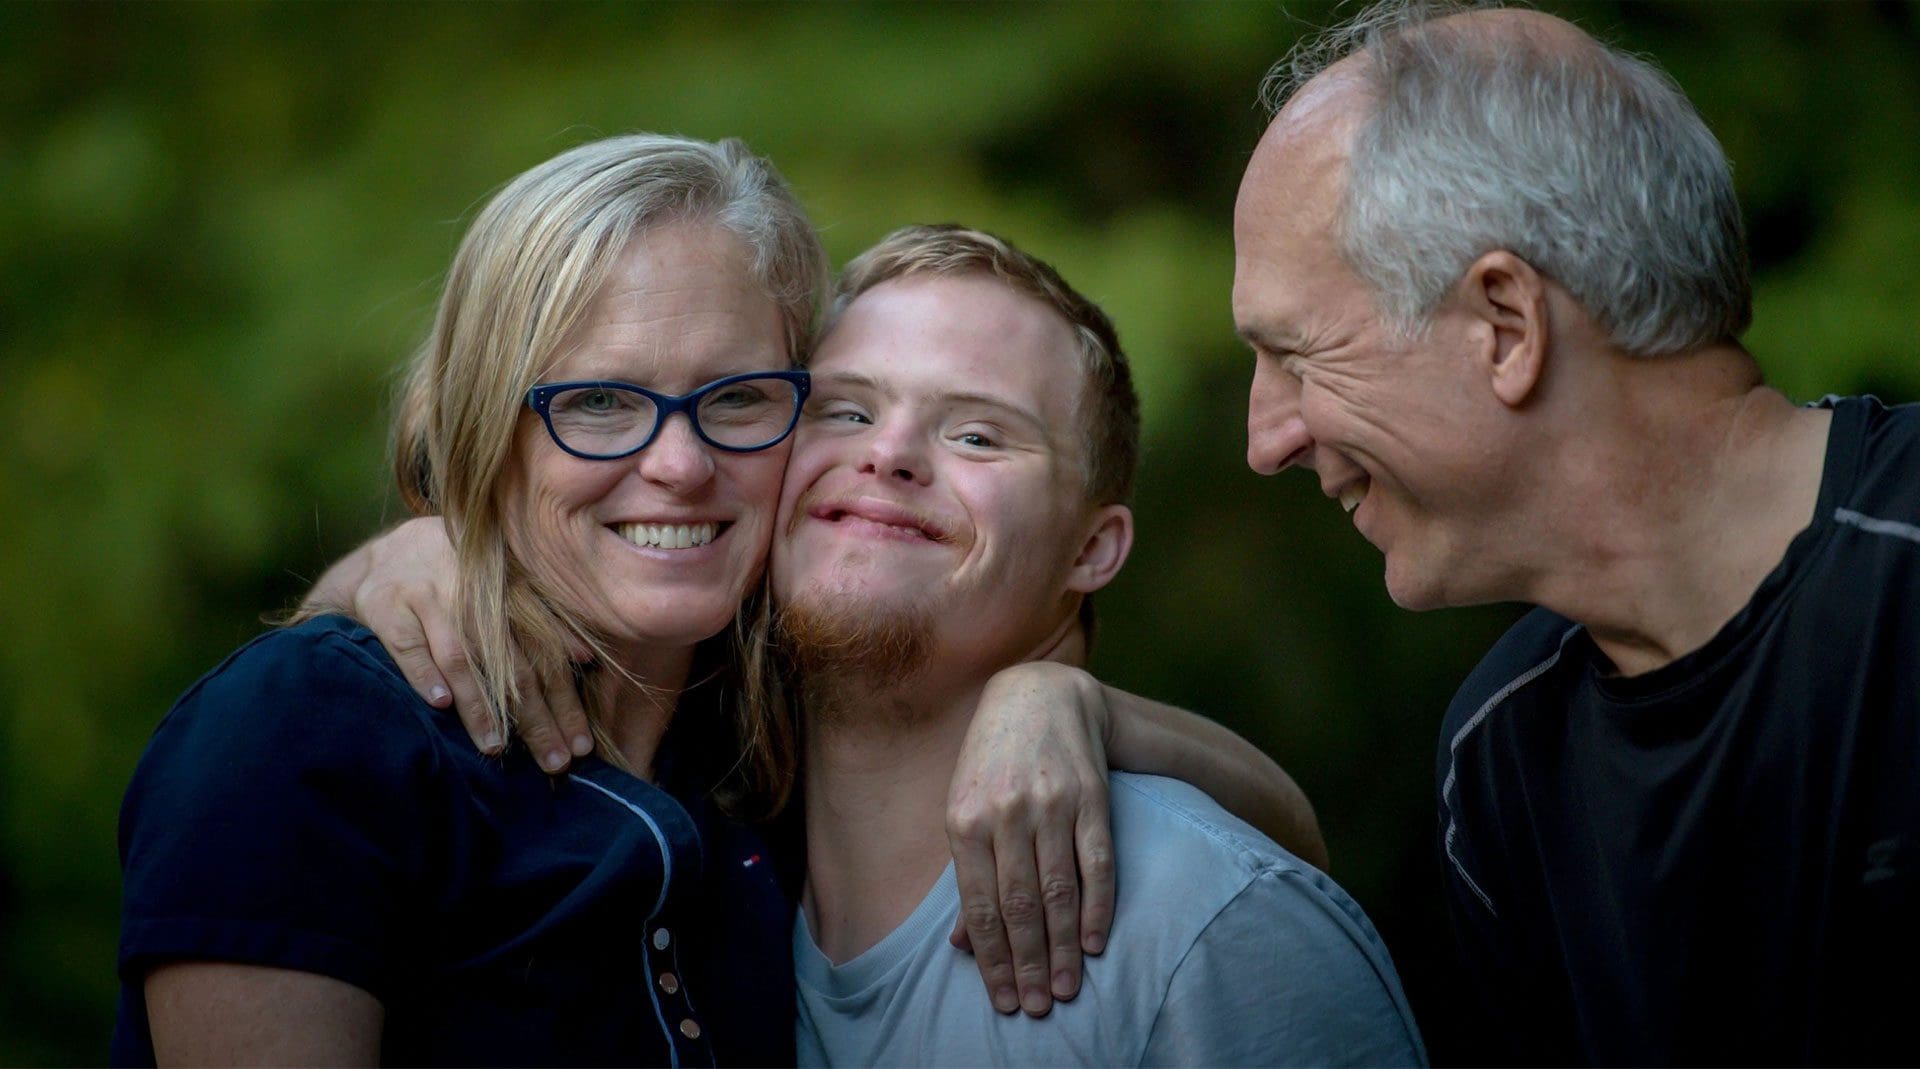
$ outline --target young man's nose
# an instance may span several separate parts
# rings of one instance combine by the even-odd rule
[[[863,473],[925,485],[930,481],[931,469],[924,436],[913,428],[902,426],[877,429],[867,440],[867,453],[861,468]]]

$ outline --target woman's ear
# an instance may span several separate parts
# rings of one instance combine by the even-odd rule
[[[1543,375],[1551,328],[1548,300],[1548,280],[1523,259],[1504,249],[1480,255],[1466,270],[1456,290],[1462,308],[1490,328],[1491,343],[1481,352],[1482,370],[1499,401],[1510,407],[1520,407],[1532,396]]]
[[[1083,594],[1090,594],[1106,586],[1120,570],[1130,553],[1134,531],[1132,514],[1128,506],[1115,504],[1098,507],[1092,515],[1088,529],[1068,577],[1068,589]]]

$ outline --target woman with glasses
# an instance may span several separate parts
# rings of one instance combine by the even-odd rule
[[[430,337],[414,361],[395,428],[399,483],[413,508],[445,517],[458,562],[457,629],[502,739],[512,731],[515,705],[540,682],[575,677],[598,747],[553,780],[521,749],[483,757],[455,718],[422,702],[368,631],[341,616],[315,617],[254,640],[193,686],[159,727],[127,793],[121,830],[125,881],[121,1012],[114,1057],[123,1062],[775,1064],[792,1060],[791,898],[779,884],[767,846],[747,823],[784,802],[796,769],[792,728],[764,692],[761,580],[792,429],[809,382],[798,369],[827,269],[815,232],[782,180],[740,145],[641,135],[585,144],[517,177],[478,216],[457,252]],[[532,673],[515,674],[514,642]]]

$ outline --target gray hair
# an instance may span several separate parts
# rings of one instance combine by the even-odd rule
[[[1672,80],[1647,61],[1597,42],[1591,50],[1555,49],[1529,32],[1486,34],[1439,22],[1442,17],[1489,6],[1448,0],[1386,0],[1297,47],[1269,72],[1260,90],[1263,103],[1275,114],[1305,82],[1344,57],[1363,51],[1370,61],[1364,73],[1374,102],[1353,143],[1339,242],[1342,257],[1374,290],[1383,319],[1401,335],[1417,333],[1451,286],[1480,254],[1509,250],[1565,287],[1623,350],[1643,357],[1682,352],[1741,335],[1752,319],[1745,232],[1725,154],[1697,112]]]

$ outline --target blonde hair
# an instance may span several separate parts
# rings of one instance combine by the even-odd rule
[[[734,139],[713,143],[666,135],[634,134],[591,142],[561,154],[515,178],[488,203],[466,233],[452,264],[430,336],[415,355],[403,384],[393,426],[393,463],[401,495],[415,514],[440,514],[447,522],[457,564],[456,619],[470,662],[503,739],[511,736],[515,710],[533,678],[515,679],[509,650],[516,640],[539,678],[560,681],[574,671],[569,649],[591,649],[604,669],[618,670],[591,629],[547,592],[510,552],[505,535],[501,493],[526,395],[581,319],[628,243],[657,226],[687,220],[711,222],[742,240],[754,279],[780,310],[790,360],[804,359],[827,276],[826,256],[806,213],[772,166]],[[725,661],[740,758],[720,795],[730,809],[775,812],[790,794],[796,767],[793,730],[780,699],[761,693],[775,678],[764,669],[767,609],[764,580],[736,616]],[[618,762],[590,686],[584,696],[600,752]],[[695,663],[717,660],[708,649]]]

